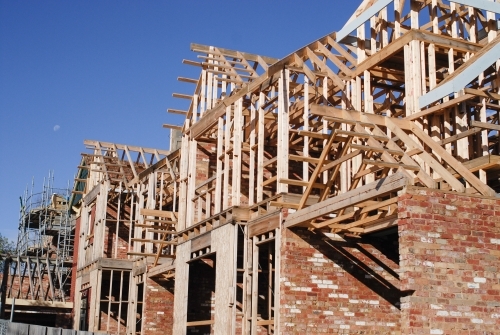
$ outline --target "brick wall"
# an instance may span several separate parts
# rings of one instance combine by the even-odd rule
[[[323,235],[300,228],[291,230],[283,227],[282,232],[281,259],[281,275],[280,292],[281,296],[280,317],[280,326],[282,334],[399,334],[400,311],[399,306],[401,292],[399,288],[398,271],[398,247],[396,234],[372,239],[367,238],[339,241],[325,239]]]
[[[78,256],[79,246],[80,238],[79,240],[80,233],[81,219],[81,215],[76,218],[74,234],[75,238],[74,239],[74,251],[72,261],[71,281],[70,294],[70,300],[74,302],[75,300],[76,281],[77,275],[77,268]]]
[[[401,258],[401,288],[413,293],[402,299],[402,334],[499,334],[500,320],[500,200],[431,190],[409,189],[406,194],[402,195],[399,202],[399,227]]]
[[[173,326],[174,283],[173,279],[160,281],[156,281],[150,278],[146,278],[146,288],[144,305],[143,326],[144,333],[150,335],[171,335]]]

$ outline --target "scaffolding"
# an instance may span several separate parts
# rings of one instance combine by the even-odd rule
[[[13,257],[12,271],[14,275],[9,290],[10,296],[18,298],[24,294],[26,299],[34,300],[57,301],[65,302],[69,293],[71,270],[74,247],[74,235],[75,221],[71,214],[71,210],[69,202],[70,191],[69,186],[63,189],[54,187],[54,172],[50,171],[48,177],[44,178],[42,192],[34,193],[34,181],[32,181],[31,190],[27,188],[20,200],[20,210],[16,253]],[[30,285],[30,292],[21,292],[22,282],[27,275]],[[16,274],[20,282],[18,292],[13,291]],[[44,280],[48,281],[45,290],[42,284]]]

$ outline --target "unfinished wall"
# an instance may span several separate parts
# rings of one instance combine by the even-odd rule
[[[399,227],[401,258],[401,282],[402,288],[413,293],[402,299],[402,314],[401,329],[403,334],[497,334],[500,323],[500,275],[498,271],[500,264],[500,200],[489,198],[456,194],[427,189],[409,189],[399,200]]]
[[[329,333],[356,334],[399,334],[399,322],[400,318],[399,303],[401,293],[399,289],[398,272],[397,236],[393,234],[382,239],[373,239],[367,238],[338,241],[328,239],[324,235],[301,228],[288,229],[282,228],[280,292],[281,297],[280,316],[280,331],[285,334]]]
[[[191,241],[187,241],[177,246],[176,253],[176,274],[175,287],[174,310],[174,323],[173,334],[180,335],[186,334],[187,310],[188,289],[189,271],[189,266],[188,262],[190,258],[191,245]]]
[[[151,278],[146,278],[146,290],[144,300],[143,328],[146,335],[171,335],[173,327],[173,316],[174,294],[174,282],[172,279],[159,281]]]
[[[236,232],[236,227],[231,224],[227,224],[212,231],[211,234],[212,241],[211,250],[216,252],[216,264],[215,303],[214,309],[215,317],[215,322],[213,328],[214,334],[218,335],[233,334],[236,326],[234,322],[236,315],[235,304],[236,282],[236,272],[234,255],[235,255]]]
[[[104,246],[103,244],[104,257],[111,258],[124,259],[128,259],[127,253],[129,245],[128,238],[129,240],[129,229],[128,224],[130,212],[130,206],[121,201],[120,206],[116,203],[118,200],[112,202],[108,202],[106,209],[106,217],[107,217],[104,234]],[[120,213],[116,212],[118,207],[120,207]],[[125,198],[123,194],[121,198]],[[117,220],[120,220],[119,225]],[[117,223],[118,224],[118,232],[117,229]]]

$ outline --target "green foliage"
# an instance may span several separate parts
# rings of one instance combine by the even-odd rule
[[[0,233],[0,254],[14,254],[16,250],[16,247],[14,242],[5,237]]]

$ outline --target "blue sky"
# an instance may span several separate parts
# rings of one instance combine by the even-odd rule
[[[177,82],[177,76],[197,78],[200,69],[182,64],[182,59],[197,59],[189,48],[191,42],[237,50],[280,58],[328,33],[339,30],[362,1],[317,0],[313,1],[231,1],[227,0],[195,1],[16,1],[0,0],[0,214],[0,233],[12,239],[16,239],[19,213],[19,198],[34,179],[34,192],[41,192],[44,178],[54,169],[55,187],[71,186],[84,148],[84,138],[126,144],[168,149],[169,131],[162,128],[162,123],[181,124],[182,117],[166,113],[167,108],[186,109],[186,102],[172,97],[172,93],[192,93],[193,85]]]

